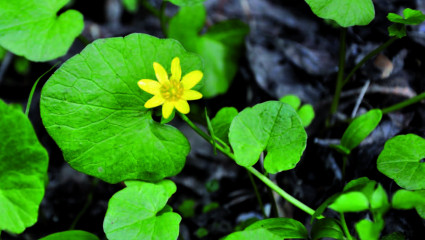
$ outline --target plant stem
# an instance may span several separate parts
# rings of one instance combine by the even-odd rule
[[[345,85],[351,78],[354,74],[360,67],[364,65],[364,63],[380,52],[385,49],[389,46],[396,40],[399,39],[396,37],[392,37],[383,44],[372,51],[368,54],[358,63],[356,65],[350,72],[344,80],[343,85]]]
[[[282,189],[265,176],[252,167],[244,167],[259,179],[270,188],[280,195],[286,200],[310,215],[313,215],[315,211],[287,193]],[[196,132],[208,142],[213,145],[212,139],[204,132],[200,129],[185,115],[179,113],[180,117]],[[223,147],[217,143],[217,149],[230,158],[235,160],[234,154],[230,152],[230,147]],[[321,215],[317,218],[323,218]]]
[[[92,181],[91,185],[91,189],[89,194],[83,207],[74,220],[71,225],[69,229],[70,230],[74,230],[76,225],[81,218],[85,213],[91,204],[93,199],[93,193],[94,189],[97,185],[99,182],[100,181],[96,178],[95,177]]]
[[[344,233],[346,236],[348,240],[352,240],[353,239],[350,233],[349,232],[345,219],[344,213],[340,213],[340,217],[341,223]]]
[[[401,109],[405,107],[413,104],[425,99],[425,92],[422,92],[422,93],[416,96],[401,102],[393,105],[389,107],[382,109],[382,113],[385,114]]]
[[[255,194],[258,202],[260,206],[260,208],[262,212],[263,217],[266,218],[267,218],[267,216],[265,212],[263,203],[259,192],[256,184],[254,179],[252,175],[248,170],[247,172],[248,176],[251,182],[254,189]]]
[[[44,76],[51,71],[61,63],[62,62],[59,62],[57,63],[44,73],[37,79],[32,88],[27,102],[25,113],[26,116],[28,117],[31,104],[33,96],[34,93],[37,85],[40,79]]]
[[[335,92],[331,106],[330,113],[330,117],[333,118],[333,114],[335,114],[337,110],[338,104],[343,85],[343,81],[345,64],[346,50],[346,35],[347,29],[345,28],[341,28],[340,37],[339,61],[338,73],[337,77],[337,81],[336,85]]]

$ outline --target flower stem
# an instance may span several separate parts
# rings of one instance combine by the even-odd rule
[[[245,167],[248,171],[254,175],[270,188],[281,196],[286,200],[297,207],[310,215],[313,215],[315,211],[304,204],[286,192],[273,182],[254,168],[252,167]],[[213,141],[210,136],[209,136],[198,127],[185,115],[179,113],[180,117],[197,133],[208,142],[213,145]],[[222,145],[216,144],[217,149],[230,158],[235,160],[234,154],[230,151],[230,147],[226,144],[224,148]],[[321,215],[317,218],[323,218]]]
[[[344,80],[343,85],[345,85],[351,78],[354,74],[360,67],[364,65],[365,62],[369,60],[374,56],[381,52],[381,51],[385,49],[389,46],[396,40],[399,38],[393,37],[386,41],[386,42],[375,49],[368,54],[358,63],[356,65],[350,72]]]
[[[339,61],[337,80],[335,91],[330,111],[330,117],[333,118],[333,116],[332,115],[336,113],[339,102],[339,100],[343,85],[344,70],[345,66],[346,48],[346,35],[347,29],[345,28],[341,28],[340,37]]]
[[[413,104],[425,99],[425,92],[422,92],[422,93],[416,96],[401,102],[393,105],[389,107],[382,109],[382,113],[385,114],[398,110]]]
[[[340,213],[340,217],[341,223],[344,233],[345,234],[347,239],[350,240],[352,240],[353,239],[348,229],[345,219],[344,213]]]

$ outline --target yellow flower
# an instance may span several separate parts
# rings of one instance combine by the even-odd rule
[[[192,71],[181,78],[181,69],[179,57],[175,57],[172,61],[171,66],[171,76],[169,77],[166,71],[159,63],[155,62],[152,64],[158,81],[147,79],[138,80],[138,86],[143,90],[154,95],[154,96],[145,103],[144,108],[153,108],[162,105],[162,114],[165,119],[169,118],[175,108],[180,112],[184,114],[189,113],[190,109],[188,102],[188,100],[196,100],[202,98],[202,94],[195,90],[191,90],[195,85],[199,83],[203,76],[202,72],[198,70]]]

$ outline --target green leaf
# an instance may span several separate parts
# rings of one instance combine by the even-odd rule
[[[314,240],[325,238],[342,239],[344,238],[344,234],[341,228],[341,227],[335,219],[329,218],[325,218],[315,221],[315,222],[312,227],[311,232],[311,238]]]
[[[122,0],[122,2],[126,10],[132,13],[135,13],[137,11],[138,7],[138,0]]]
[[[195,214],[195,206],[196,204],[194,200],[192,199],[187,199],[183,201],[178,208],[178,210],[184,218],[189,218],[194,216]]]
[[[301,120],[304,127],[306,127],[310,125],[313,120],[315,116],[314,108],[310,104],[306,104],[302,106],[297,112]]]
[[[401,189],[396,192],[393,196],[392,203],[393,208],[400,209],[409,209],[416,208],[417,211],[420,216],[425,219],[425,192],[424,190],[418,191],[409,191]]]
[[[389,203],[387,194],[381,184],[378,184],[378,186],[373,193],[370,201],[370,205],[373,212],[374,211],[382,215],[389,209],[390,205]]]
[[[298,110],[301,104],[301,100],[295,95],[290,94],[286,95],[279,100],[280,101],[288,104],[296,110]]]
[[[39,206],[44,195],[47,176],[48,156],[47,152],[39,142],[32,126],[28,118],[22,113],[22,109],[17,109],[8,105],[0,100],[0,184],[0,232],[3,230],[13,233],[18,234],[22,233],[26,228],[33,225],[37,220]]]
[[[380,121],[382,117],[382,111],[378,109],[373,109],[362,115],[354,119],[348,127],[344,133],[341,140],[341,145],[351,151],[356,147],[376,128]]]
[[[238,114],[238,112],[236,108],[232,107],[225,107],[221,109],[220,109],[215,116],[211,121],[212,126],[215,132],[216,136],[227,143],[229,143],[228,137],[230,125],[233,120]]]
[[[202,238],[207,236],[209,232],[208,231],[206,228],[198,228],[195,233],[196,237],[198,238]]]
[[[202,212],[205,213],[209,212],[220,207],[220,206],[218,202],[212,202],[208,204],[203,207]]]
[[[328,207],[338,212],[358,212],[366,210],[370,209],[369,208],[369,202],[366,196],[362,193],[353,191],[354,192],[343,193]]]
[[[23,75],[29,74],[28,73],[30,68],[30,64],[28,60],[24,58],[20,57],[16,58],[15,57],[14,65],[15,71],[20,74]]]
[[[243,231],[235,232],[229,235],[222,240],[251,240],[255,239],[268,240],[282,240],[282,238],[277,235],[274,234],[267,230],[262,228],[257,228],[259,229],[255,229],[247,231]]]
[[[362,220],[355,224],[356,231],[358,232],[360,240],[378,240],[381,232],[384,226],[384,222],[383,221],[373,222],[369,220],[365,219]]]
[[[377,166],[378,170],[396,182],[400,186],[409,190],[416,190],[425,189],[425,166],[421,161],[425,156],[425,139],[413,134],[409,134],[407,135],[400,135],[391,139],[386,142],[383,150],[379,156],[377,162]]]
[[[169,73],[172,58],[179,56],[183,75],[194,70],[202,70],[201,60],[198,56],[186,52],[177,41],[169,39],[160,39],[144,34],[132,34],[124,38],[100,39],[87,46],[81,53],[70,59],[57,70],[42,88],[40,108],[42,120],[48,132],[62,150],[66,161],[76,170],[99,178],[110,183],[136,179],[148,181],[155,181],[178,174],[183,167],[190,148],[188,141],[180,131],[171,126],[154,122],[151,116],[151,111],[143,107],[145,102],[153,96],[138,88],[137,83],[139,79],[156,79],[152,64],[158,61]]]
[[[70,1],[68,0],[44,0],[40,1],[26,0],[20,0],[18,1],[0,1],[0,45],[17,55],[23,56],[32,61],[48,61],[59,57],[65,55],[76,37],[81,33],[84,27],[84,23],[82,14],[74,10],[68,10],[58,16],[58,11]]]
[[[264,103],[258,104],[251,108],[246,108],[235,117],[230,127],[229,136],[230,143],[234,151],[236,163],[246,167],[254,165],[258,161],[262,151],[268,151],[264,161],[264,166],[266,171],[273,174],[281,171],[293,169],[300,160],[300,158],[306,146],[307,135],[297,114],[292,107],[284,103],[277,101],[269,101]]]
[[[421,24],[424,20],[425,22],[425,15],[419,10],[415,10],[408,8],[407,8],[403,10],[404,19],[403,17],[399,15],[394,13],[390,13],[387,15],[387,19],[392,22],[395,23],[399,23],[409,25],[416,25]]]
[[[306,229],[303,224],[296,220],[289,218],[269,218],[271,219],[266,219],[258,221],[252,224],[245,229],[245,231],[253,230],[258,229],[265,229],[277,236],[278,236],[282,239],[290,238],[291,239],[308,239],[308,233]]]
[[[156,184],[144,182],[126,182],[127,187],[113,195],[109,202],[103,226],[107,238],[111,240],[119,240],[123,239],[130,240],[149,240],[154,239],[173,240],[177,239],[179,232],[179,225],[181,218],[177,213],[171,212],[167,212],[157,215],[166,205],[167,201],[176,190],[175,184],[169,180],[164,180]]]
[[[390,25],[388,28],[389,36],[394,37],[402,38],[406,36],[407,35],[406,30],[406,28],[404,24],[395,23],[395,24]]]
[[[311,223],[319,217],[325,211],[327,207],[337,199],[341,194],[342,193],[336,193],[327,199],[318,207],[314,213],[311,218]]]
[[[175,5],[182,7],[189,6],[197,5],[202,3],[206,0],[165,0],[163,1],[168,1],[174,4]]]
[[[375,17],[375,13],[373,4],[372,0],[305,0],[310,7],[314,14],[321,18],[335,20],[341,27],[348,27],[356,25],[366,25],[370,23]]]
[[[71,230],[69,231],[60,232],[52,234],[51,234],[47,236],[40,239],[38,240],[77,240],[75,239],[82,240],[99,240],[99,238],[95,235],[91,233],[79,230]]]
[[[237,70],[237,61],[240,55],[244,43],[244,39],[249,30],[248,25],[236,20],[231,20],[218,23],[212,26],[204,35],[200,36],[199,33],[204,25],[206,17],[205,7],[202,5],[196,5],[194,6],[181,8],[177,15],[170,20],[168,32],[168,37],[176,39],[179,41],[190,51],[198,53],[204,60],[205,65],[204,80],[205,83],[201,90],[205,98],[210,98],[225,93],[229,87]]]

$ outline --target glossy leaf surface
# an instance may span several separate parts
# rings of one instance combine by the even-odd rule
[[[70,59],[57,70],[43,87],[40,106],[42,120],[48,132],[62,150],[66,161],[76,170],[94,176],[111,183],[136,179],[150,181],[155,181],[178,174],[183,167],[190,148],[188,141],[181,132],[171,126],[155,122],[151,116],[151,110],[144,108],[144,103],[153,96],[139,89],[137,82],[141,79],[156,79],[152,62],[159,62],[169,73],[171,61],[177,55],[180,59],[183,75],[194,70],[202,70],[201,59],[193,54],[187,53],[177,41],[160,39],[143,34],[133,34],[123,38],[114,38],[98,40],[88,46],[79,54]]]
[[[68,10],[57,16],[58,11],[67,4],[70,0],[40,0],[36,1],[30,0],[14,0],[10,1],[0,1],[0,45],[17,55],[23,56],[32,61],[47,61],[65,55],[76,37],[81,33],[84,27],[84,23],[82,14],[74,10]]]
[[[366,25],[370,23],[375,17],[375,13],[373,4],[372,0],[305,0],[310,7],[313,12],[319,17],[326,19],[330,19],[336,21],[340,26],[344,27],[348,27],[356,25]]]
[[[226,107],[221,109],[220,109],[215,116],[211,121],[214,131],[216,136],[222,140],[228,143],[228,135],[230,126],[232,121],[238,114],[238,112],[236,108],[232,107]]]
[[[329,218],[324,218],[316,221],[314,223],[311,230],[311,238],[314,240],[325,238],[339,239],[343,239],[344,235],[343,231],[341,227],[335,219]]]
[[[31,226],[37,221],[39,206],[44,195],[47,175],[48,157],[47,152],[39,142],[32,126],[28,118],[24,115],[22,111],[7,104],[0,100],[0,195],[0,231],[4,230],[9,232],[18,234],[23,232],[27,227]]]
[[[260,155],[263,151],[267,152],[264,162],[264,166],[267,172],[271,173],[275,173],[286,170],[293,169],[300,160],[300,158],[306,146],[307,135],[297,114],[292,107],[284,103],[277,101],[270,101],[264,103],[258,104],[251,108],[246,108],[235,117],[230,127],[229,137],[230,143],[234,151],[237,164],[244,166],[253,166],[259,159]]]
[[[398,185],[409,190],[416,190],[425,189],[425,163],[420,161],[425,157],[425,139],[413,134],[408,134],[406,135],[400,135],[388,140],[378,158],[377,163],[378,170],[388,177],[393,179]]]
[[[105,233],[108,239],[113,240],[119,240],[123,239],[130,240],[151,240],[155,239],[170,240],[176,240],[179,234],[179,224],[182,218],[176,213],[168,211],[160,212],[166,205],[167,201],[176,190],[175,184],[169,180],[164,180],[158,183],[136,182],[126,182],[127,186],[126,188],[116,193],[109,201],[108,208],[103,225]]]
[[[282,239],[304,239],[308,238],[308,233],[306,229],[303,224],[296,220],[289,218],[270,218],[268,219],[261,220],[252,224],[245,229],[245,231],[249,230],[260,229],[265,229],[269,231],[275,235],[280,237]]]

